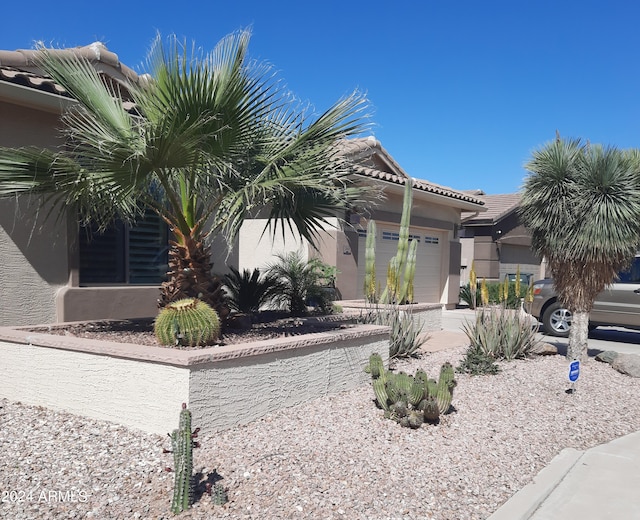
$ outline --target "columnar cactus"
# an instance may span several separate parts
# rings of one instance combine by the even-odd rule
[[[174,470],[175,474],[174,485],[174,491],[171,509],[175,515],[189,508],[193,501],[194,484],[193,471],[193,448],[198,445],[193,440],[197,435],[199,428],[192,432],[191,427],[191,413],[184,402],[180,413],[179,428],[170,433],[174,462]]]
[[[375,253],[376,231],[376,225],[374,220],[369,220],[367,227],[367,234],[365,248],[365,273],[364,290],[365,300],[369,303],[377,303],[378,293],[376,284],[375,265]]]
[[[382,303],[399,303],[397,304],[411,303],[414,299],[409,299],[409,295],[413,296],[413,277],[411,273],[415,273],[415,264],[413,266],[406,266],[411,256],[409,236],[409,228],[412,204],[412,179],[407,179],[405,186],[405,190],[403,202],[403,209],[400,226],[397,252],[395,257],[389,263],[387,278],[387,286],[381,298]],[[414,252],[412,262],[418,257]],[[412,247],[417,248],[417,243]]]
[[[158,340],[162,345],[185,346],[193,347],[202,346],[213,343],[218,339],[220,332],[220,321],[216,311],[203,301],[193,298],[188,298],[167,304],[159,313],[154,324],[154,331]]]
[[[372,384],[377,405],[384,410],[385,417],[392,419],[404,426],[418,429],[425,422],[437,422],[441,416],[450,410],[453,392],[455,385],[453,366],[449,363],[445,363],[441,367],[438,381],[429,378],[423,370],[417,370],[414,376],[402,372],[396,373],[377,368],[381,363],[380,355],[374,354],[370,358],[367,369],[372,375]]]
[[[409,248],[403,281],[403,286],[401,292],[401,302],[406,302],[410,303],[414,301],[414,283],[417,259],[417,246],[418,244],[416,240],[411,240]]]

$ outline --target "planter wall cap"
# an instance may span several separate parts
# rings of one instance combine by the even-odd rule
[[[348,341],[360,338],[379,337],[383,339],[388,337],[390,327],[373,325],[355,325],[350,328],[253,342],[249,343],[207,347],[201,349],[185,350],[173,348],[132,344],[51,334],[34,333],[29,330],[37,327],[0,327],[0,341],[82,352],[184,367],[233,359],[295,349],[302,349],[335,342]]]

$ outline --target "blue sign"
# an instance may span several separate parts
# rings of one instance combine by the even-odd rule
[[[569,381],[574,382],[578,380],[580,369],[580,362],[578,361],[574,361],[570,364],[569,373]]]

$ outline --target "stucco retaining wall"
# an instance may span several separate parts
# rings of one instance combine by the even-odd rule
[[[442,304],[419,304],[399,305],[401,311],[411,314],[416,322],[423,326],[423,332],[427,333],[442,330]],[[335,303],[341,306],[344,313],[353,315],[366,314],[368,310],[377,309],[384,312],[385,305],[366,304],[364,300],[343,300]]]
[[[22,329],[0,328],[0,397],[114,422],[153,433],[165,434],[175,428],[181,403],[186,402],[193,413],[193,422],[204,432],[214,432],[252,421],[272,411],[336,392],[352,389],[369,381],[363,369],[373,351],[388,354],[388,327],[362,326],[288,338],[194,350],[183,350],[116,343],[29,332]]]

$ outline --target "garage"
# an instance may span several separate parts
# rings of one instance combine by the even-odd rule
[[[416,301],[420,303],[439,303],[441,299],[442,288],[441,283],[441,270],[443,253],[444,235],[442,231],[426,228],[410,227],[410,239],[418,241],[417,250],[416,271],[414,283],[414,293]],[[399,238],[399,226],[390,224],[377,223],[376,252],[376,283],[384,290],[389,262],[396,255]],[[358,229],[358,236],[358,293],[361,299],[364,295],[365,259],[366,238],[367,234],[366,229]]]

